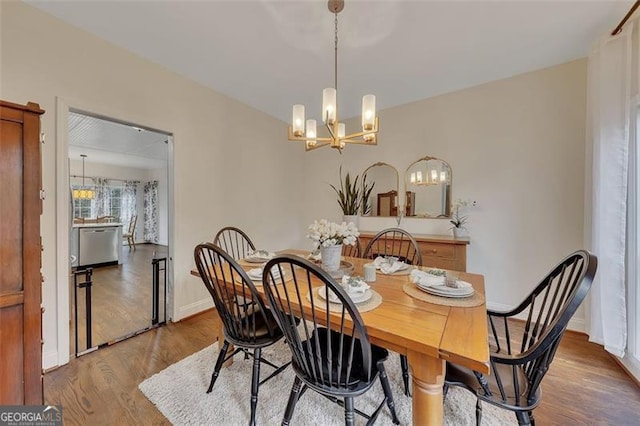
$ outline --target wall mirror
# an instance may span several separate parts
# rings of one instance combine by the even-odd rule
[[[446,161],[433,157],[427,156],[417,160],[408,167],[405,173],[405,187],[407,192],[405,200],[405,216],[421,218],[449,218],[451,214],[451,193],[452,171],[450,166]]]
[[[394,217],[398,216],[398,210],[399,202],[398,198],[399,184],[399,173],[394,167],[386,163],[378,162],[366,168],[362,176],[367,178],[363,182],[363,200],[361,210],[362,216],[371,216]],[[370,191],[366,191],[368,187],[371,187]]]

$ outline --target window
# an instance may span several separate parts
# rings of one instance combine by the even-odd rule
[[[93,200],[89,199],[73,199],[73,218],[91,218],[93,210]],[[74,185],[71,189],[79,189],[82,187],[79,185]]]
[[[121,184],[111,184],[109,187],[108,207],[103,215],[113,216],[120,219],[122,218],[122,204],[123,188]],[[74,218],[96,218],[98,209],[96,199],[73,199],[73,208]],[[80,185],[72,185],[72,189],[79,189],[83,187]]]

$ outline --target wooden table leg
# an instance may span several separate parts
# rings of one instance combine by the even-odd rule
[[[412,382],[413,425],[443,425],[443,389],[446,365],[445,361],[442,359],[411,351],[409,351],[407,355],[412,372]]]

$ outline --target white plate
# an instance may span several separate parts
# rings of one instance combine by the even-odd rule
[[[472,296],[474,293],[474,289],[469,283],[463,282],[465,285],[461,288],[456,288],[448,287],[444,285],[438,286],[424,287],[417,285],[418,288],[428,293],[439,296],[457,298],[462,298]]]
[[[357,293],[353,294],[347,293],[347,294],[351,299],[354,303],[362,303],[368,301],[372,296],[371,290],[367,289],[364,293]],[[322,299],[326,300],[326,286],[321,286],[323,287],[318,288],[318,294]],[[330,292],[329,301],[331,303],[341,303],[337,297],[333,292]]]

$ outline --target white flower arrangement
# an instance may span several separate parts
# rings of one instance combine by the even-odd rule
[[[315,250],[321,246],[328,247],[334,245],[354,245],[359,234],[359,233],[355,225],[351,222],[347,223],[343,222],[340,224],[332,222],[328,222],[325,218],[314,222],[308,227],[308,232],[307,237],[313,241]]]

